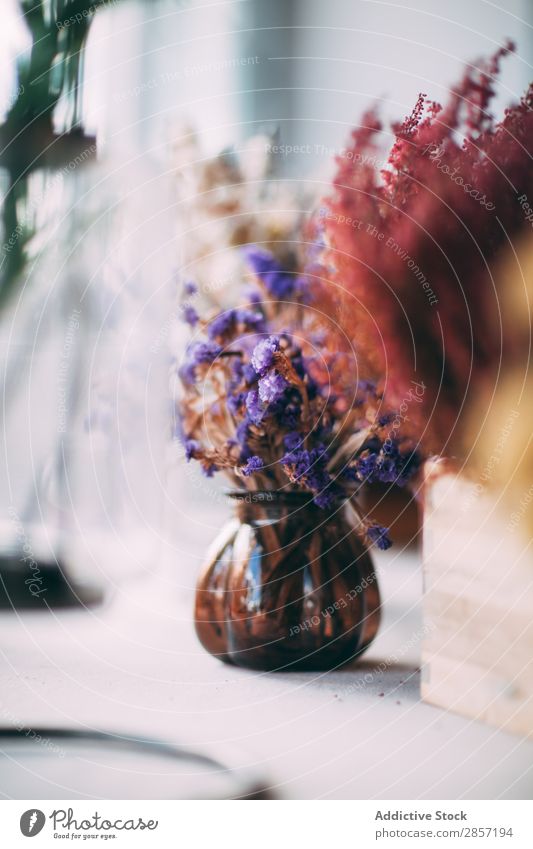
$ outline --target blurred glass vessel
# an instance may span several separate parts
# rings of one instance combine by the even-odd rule
[[[43,204],[39,207],[24,282],[6,310],[1,323],[3,434],[0,543],[4,554],[16,562],[25,580],[43,578],[42,570],[59,564],[77,584],[108,582],[153,563],[159,535],[158,516],[162,493],[164,441],[168,417],[166,349],[156,342],[169,315],[172,265],[168,219],[169,200],[164,179],[143,162],[132,167],[112,162],[81,166],[58,182],[47,176],[43,186]],[[45,580],[36,596],[41,601],[46,598]]]
[[[241,666],[266,670],[317,670],[334,668],[360,655],[375,638],[380,618],[380,598],[376,575],[369,553],[354,531],[348,502],[327,515],[310,501],[308,493],[244,492],[231,494],[237,505],[237,518],[226,527],[213,545],[197,587],[195,613],[197,635],[205,648],[220,659]]]
[[[54,136],[55,157],[41,161],[28,177],[18,200],[19,229],[2,234],[4,254],[24,239],[24,261],[0,316],[0,375],[2,390],[3,449],[0,462],[0,604],[6,608],[94,602],[116,582],[156,564],[160,540],[165,444],[169,427],[166,348],[160,341],[172,307],[174,261],[172,187],[161,150],[153,152],[148,135],[132,119],[132,110],[108,109],[114,119],[103,123],[95,140],[76,128],[66,137],[77,142],[66,145]],[[142,17],[139,5],[123,2],[112,13],[123,15],[124,32],[130,12],[139,25],[136,37],[142,40]],[[133,84],[141,74],[141,58],[134,55],[128,71]],[[109,65],[114,41],[102,41]],[[5,189],[10,192],[9,174],[5,171]]]

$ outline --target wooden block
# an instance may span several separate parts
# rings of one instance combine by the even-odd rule
[[[529,541],[513,528],[494,494],[486,488],[480,488],[441,465],[434,465],[427,473],[423,536],[424,568],[423,616],[426,627],[422,653],[424,666],[422,699],[436,705],[528,737],[533,737],[533,553]]]

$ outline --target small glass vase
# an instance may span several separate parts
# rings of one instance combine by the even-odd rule
[[[196,632],[204,648],[219,659],[239,666],[263,670],[320,670],[336,668],[361,654],[375,638],[380,622],[380,600],[378,584],[370,554],[354,530],[354,512],[348,500],[328,512],[314,505],[308,493],[258,492],[230,492],[230,497],[236,506],[236,518],[227,524],[211,547],[197,586],[195,609]]]

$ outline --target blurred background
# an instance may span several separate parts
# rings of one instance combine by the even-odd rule
[[[364,109],[377,102],[386,118],[396,119],[409,112],[420,90],[437,100],[444,100],[449,85],[459,77],[463,64],[491,52],[508,37],[515,41],[519,51],[503,68],[499,104],[520,95],[529,81],[533,49],[533,9],[529,0],[509,0],[504,4],[475,0],[465,3],[454,0],[443,5],[436,0],[331,0],[327,4],[314,0],[214,0],[157,0],[153,1],[109,0],[97,13],[88,41],[84,72],[83,113],[86,128],[102,137],[140,122],[145,135],[161,142],[184,117],[201,133],[206,149],[213,153],[266,129],[277,134],[282,145],[310,145],[312,152],[284,157],[279,166],[299,175],[332,163],[328,149],[342,147],[350,130]],[[4,113],[16,87],[13,59],[28,45],[28,35],[16,9],[16,0],[5,0],[0,43],[4,59],[0,71],[0,99]]]
[[[155,3],[112,5],[99,14],[89,40],[86,71],[87,89],[85,102],[88,126],[97,130],[113,116],[119,125],[138,119],[160,135],[185,117],[200,133],[206,149],[212,153],[264,130],[275,133],[280,144],[306,146],[305,151],[280,157],[276,165],[287,173],[298,175],[332,168],[331,150],[342,149],[349,133],[364,110],[377,103],[386,118],[396,120],[409,113],[420,90],[437,100],[444,100],[449,86],[460,77],[462,65],[492,52],[507,36],[516,42],[519,53],[504,65],[498,105],[520,96],[529,81],[533,50],[533,8],[529,0],[511,0],[503,4],[479,0],[442,2],[435,0],[350,0],[287,0],[216,2],[169,0]]]

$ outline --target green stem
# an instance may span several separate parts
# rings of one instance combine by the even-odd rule
[[[0,310],[24,269],[27,244],[32,234],[27,224],[19,219],[20,210],[28,191],[28,177],[32,170],[41,166],[39,156],[52,137],[54,112],[61,97],[68,97],[73,105],[67,120],[66,131],[81,127],[81,75],[83,51],[95,12],[106,5],[106,0],[18,0],[32,39],[30,51],[18,64],[18,94],[7,114],[4,125],[1,129],[2,164],[8,175],[8,184],[2,212],[4,245],[0,259]],[[42,135],[44,142],[42,149],[34,141]]]

